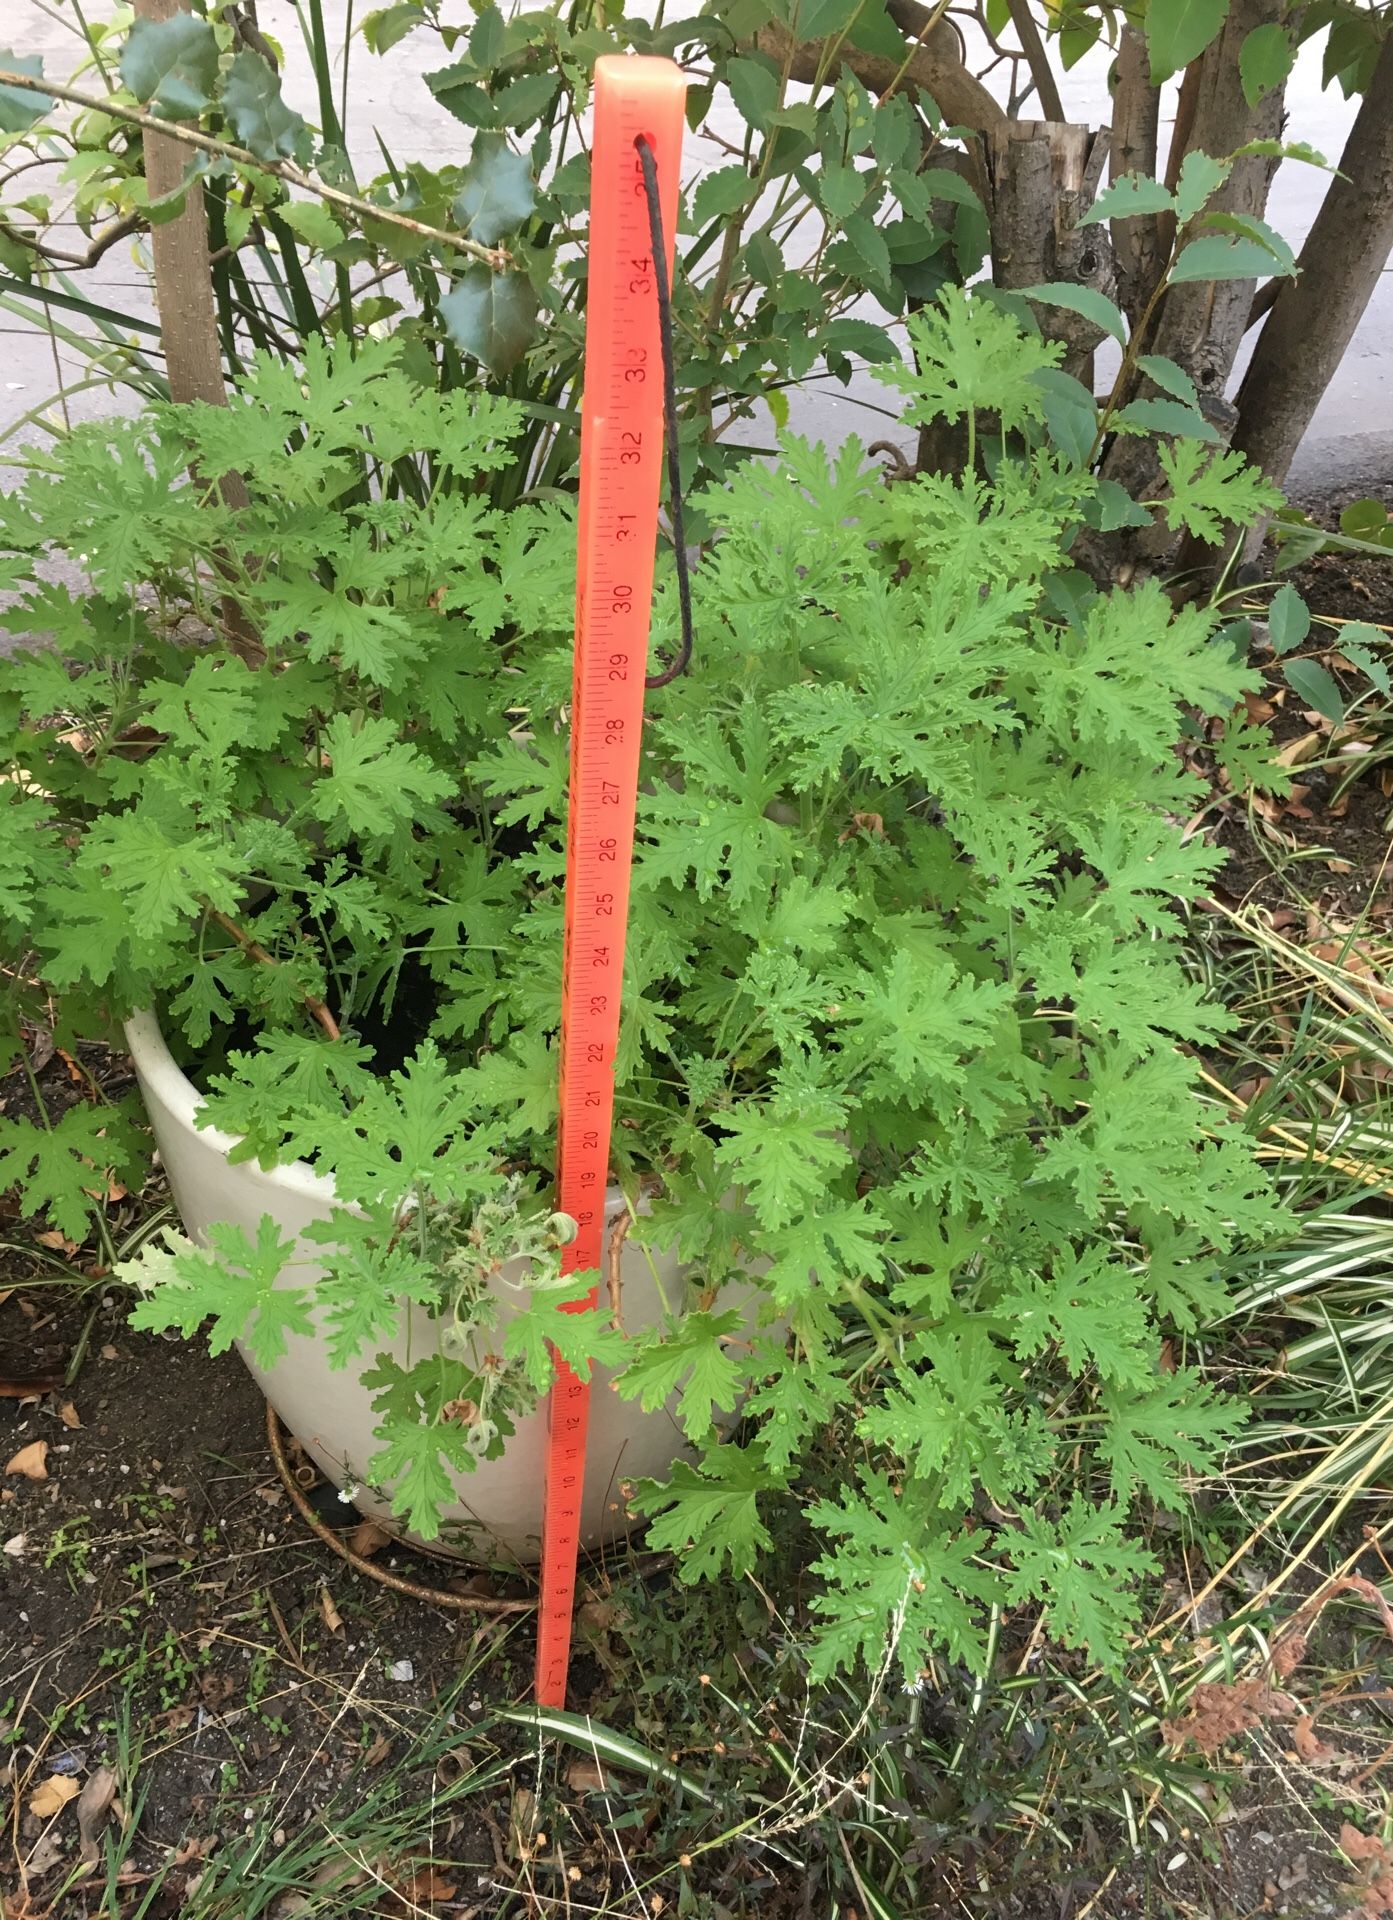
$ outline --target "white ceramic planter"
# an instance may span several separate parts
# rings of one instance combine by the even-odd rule
[[[125,1026],[138,1080],[178,1210],[190,1237],[202,1243],[212,1222],[233,1222],[254,1238],[261,1218],[269,1213],[286,1236],[300,1236],[311,1223],[331,1218],[337,1207],[333,1184],[300,1160],[265,1170],[254,1161],[230,1162],[235,1137],[194,1124],[200,1095],[172,1057],[154,1015],[140,1012]],[[285,1424],[336,1486],[354,1485],[357,1508],[396,1534],[406,1533],[380,1492],[358,1484],[367,1460],[377,1449],[370,1395],[352,1369],[330,1370],[324,1344],[316,1337],[290,1335],[284,1359],[267,1371],[242,1350],[242,1357]],[[541,1409],[520,1421],[502,1456],[454,1478],[459,1502],[447,1512],[445,1535],[434,1544],[477,1560],[536,1561],[539,1547],[547,1421]],[[668,1409],[648,1413],[609,1390],[608,1374],[597,1368],[591,1404],[581,1539],[592,1548],[629,1530],[619,1482],[649,1475],[664,1476],[685,1447]],[[653,1255],[636,1227],[623,1242],[621,1271],[623,1324],[631,1332],[659,1320],[666,1305],[684,1304],[684,1274],[671,1255]],[[423,1308],[407,1306],[392,1351],[404,1365],[435,1347],[437,1334]],[[321,1267],[311,1256],[286,1267],[283,1284],[311,1288]],[[614,1214],[626,1204],[617,1189],[607,1199]],[[525,1279],[526,1261],[519,1260],[509,1278]]]

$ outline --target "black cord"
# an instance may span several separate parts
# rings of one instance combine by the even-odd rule
[[[669,490],[669,511],[676,566],[682,640],[678,654],[660,674],[646,677],[647,689],[667,686],[689,668],[693,649],[693,629],[689,575],[684,532],[670,291],[661,216],[656,156],[649,140],[641,134],[634,138],[645,186],[659,321]]]

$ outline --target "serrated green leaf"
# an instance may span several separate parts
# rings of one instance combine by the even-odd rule
[[[1175,206],[1177,222],[1183,226],[1197,215],[1227,178],[1231,170],[1231,163],[1226,159],[1217,159],[1199,149],[1193,149],[1184,156],[1175,191]]]
[[[263,161],[308,158],[309,134],[304,118],[288,107],[282,96],[279,76],[259,53],[245,47],[236,54],[223,84],[221,103],[236,140]]]
[[[733,1310],[717,1315],[707,1312],[690,1312],[657,1343],[641,1345],[618,1380],[618,1389],[624,1398],[637,1398],[646,1412],[655,1412],[681,1387],[679,1419],[689,1439],[697,1440],[710,1431],[716,1409],[730,1411],[735,1406],[745,1371],[732,1360],[725,1343],[738,1338],[744,1330],[743,1314]]]
[[[121,78],[139,102],[151,102],[159,114],[174,120],[195,119],[211,102],[217,79],[219,52],[214,30],[208,22],[191,13],[177,12],[164,21],[136,17],[120,55]]]
[[[1267,244],[1248,236],[1214,233],[1201,235],[1186,246],[1169,270],[1167,278],[1171,284],[1199,281],[1218,281],[1290,274],[1292,270]]]
[[[773,1540],[758,1510],[759,1496],[781,1488],[783,1478],[768,1467],[758,1450],[726,1443],[706,1449],[699,1469],[682,1460],[675,1463],[668,1483],[640,1482],[633,1495],[633,1504],[650,1518],[646,1537],[654,1548],[677,1553],[680,1578],[687,1584],[720,1576],[728,1563],[731,1577],[738,1579],[753,1571],[758,1555],[769,1548]]]
[[[527,157],[512,150],[501,133],[482,131],[475,136],[469,160],[461,174],[459,188],[453,203],[453,216],[466,236],[490,247],[529,219],[535,207],[536,187],[531,165]]]
[[[1130,402],[1112,416],[1112,425],[1149,435],[1156,433],[1192,438],[1218,444],[1220,437],[1216,430],[1196,408],[1168,398],[1144,397]]]
[[[439,311],[454,343],[462,352],[482,362],[492,375],[501,379],[510,372],[537,337],[538,300],[528,278],[520,272],[495,272],[481,264],[469,267],[439,304]]]
[[[1159,86],[1201,54],[1223,27],[1229,8],[1229,0],[1148,0],[1144,23],[1152,86]]]
[[[1174,211],[1175,206],[1174,195],[1159,182],[1147,175],[1129,173],[1116,180],[1102,193],[1079,219],[1079,226]]]
[[[6,83],[0,85],[0,133],[22,133],[47,115],[54,107],[52,96]],[[43,63],[40,55],[22,55],[0,47],[0,69],[38,79],[43,78]]]
[[[1063,282],[1050,282],[1019,289],[1025,297],[1049,306],[1060,307],[1081,315],[1125,346],[1127,338],[1126,323],[1115,303],[1096,290],[1085,286]]]
[[[700,227],[715,219],[725,219],[745,206],[754,195],[754,184],[744,165],[734,164],[716,169],[703,175],[694,191],[691,210],[694,224]]]
[[[736,109],[745,123],[758,133],[763,133],[778,106],[779,83],[776,69],[761,59],[741,56],[730,60],[726,68],[725,81]]]
[[[1137,368],[1167,393],[1193,407],[1198,407],[1198,392],[1191,376],[1173,360],[1162,356],[1140,355],[1137,361]]]

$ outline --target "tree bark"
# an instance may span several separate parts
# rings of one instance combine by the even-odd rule
[[[1293,456],[1363,314],[1393,247],[1393,37],[1385,41],[1323,204],[1299,256],[1297,277],[1283,280],[1236,398],[1240,420],[1232,442],[1278,486],[1285,481]]]
[[[1171,359],[1193,378],[1204,413],[1227,440],[1238,416],[1225,397],[1225,387],[1245,330],[1256,282],[1249,280],[1182,282],[1166,293],[1152,337],[1142,343],[1145,351]],[[1193,112],[1187,149],[1222,157],[1253,140],[1277,138],[1282,124],[1282,89],[1274,89],[1254,108],[1249,108],[1240,85],[1239,50],[1250,31],[1281,18],[1284,0],[1234,0],[1222,30],[1191,70]],[[1155,445],[1148,439],[1118,435],[1109,449],[1101,472],[1137,499],[1154,497],[1161,480]],[[1243,155],[1209,204],[1212,210],[1261,217],[1277,162],[1268,156]],[[1161,528],[1116,543],[1123,556],[1155,562],[1172,542]],[[1143,381],[1137,390],[1152,391]]]
[[[1114,70],[1112,139],[1109,163],[1110,183],[1130,174],[1157,175],[1160,92],[1152,86],[1145,37],[1141,29],[1124,23]],[[1157,215],[1141,215],[1110,223],[1120,304],[1134,326],[1155,291],[1164,264]]]
[[[177,402],[199,401],[220,406],[227,403],[209,257],[206,212],[201,184],[195,181],[186,187],[183,207],[175,219],[151,226],[151,237],[156,299],[171,396]],[[142,135],[145,174],[150,201],[176,193],[185,178],[188,150],[173,137],[147,132]],[[265,660],[265,648],[239,604],[227,593],[220,598],[226,637],[231,650],[252,666]],[[188,8],[187,0],[134,0],[136,16],[159,23]],[[230,472],[215,483],[226,505],[240,509],[249,503],[243,476]]]
[[[965,67],[957,34],[946,21],[939,21],[913,49],[897,87],[911,96],[920,87],[929,93],[947,121],[984,131],[1007,120],[1005,111],[983,84]],[[757,31],[757,45],[782,65],[787,62],[791,79],[803,85],[816,82],[824,59],[825,41],[800,42],[790,53],[791,34],[777,19]],[[845,66],[877,97],[888,95],[899,74],[900,62],[843,43],[836,56],[836,67]],[[892,0],[887,11],[912,43],[931,16],[913,0]]]

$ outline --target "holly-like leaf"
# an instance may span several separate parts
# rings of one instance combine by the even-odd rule
[[[282,159],[307,160],[309,147],[309,131],[303,117],[288,107],[282,96],[279,76],[262,56],[248,47],[236,53],[223,85],[221,103],[236,140],[263,161],[272,162]]]
[[[52,97],[37,90],[31,91],[8,82],[0,85],[0,133],[22,133],[47,115],[55,105]],[[43,74],[42,58],[38,55],[20,55],[6,48],[0,48],[0,70],[41,79]]]
[[[165,20],[135,19],[121,54],[120,69],[122,80],[138,100],[152,103],[159,114],[174,120],[196,119],[211,101],[217,78],[219,55],[216,36],[209,22],[188,12],[176,12]]]
[[[464,235],[489,247],[524,223],[535,209],[536,185],[529,159],[511,149],[501,132],[481,131],[475,136],[470,159],[460,174],[460,185],[453,204],[453,216]]]
[[[465,270],[449,293],[440,300],[439,311],[453,341],[460,351],[482,362],[491,374],[501,379],[510,372],[537,337],[537,297],[527,276],[519,271],[495,272],[480,263]]]

